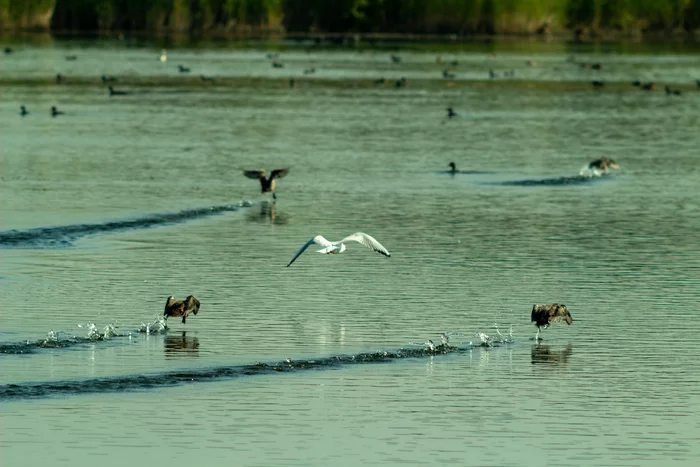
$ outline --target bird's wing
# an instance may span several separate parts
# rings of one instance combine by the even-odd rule
[[[340,241],[341,244],[347,241],[355,241],[360,243],[367,247],[372,249],[377,252],[388,257],[392,256],[387,249],[383,246],[375,239],[371,236],[362,232],[358,232],[347,237]]]
[[[320,245],[324,247],[328,247],[333,244],[320,235],[317,235],[310,240],[296,253],[292,259],[287,265],[288,268],[311,244],[316,244]]]
[[[289,170],[289,168],[284,168],[286,169],[276,169],[271,172],[271,174],[270,179],[281,178],[288,174]]]
[[[265,177],[266,173],[265,170],[260,169],[258,170],[244,170],[243,173],[246,177],[253,179],[258,179],[264,177]]]

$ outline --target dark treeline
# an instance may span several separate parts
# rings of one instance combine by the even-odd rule
[[[633,32],[683,30],[691,31],[700,27],[700,0],[0,0],[0,27],[5,28],[44,28],[85,31],[114,30],[162,32],[246,32],[251,30],[300,32],[359,33],[521,34],[559,32],[569,30],[596,32],[603,31]]]

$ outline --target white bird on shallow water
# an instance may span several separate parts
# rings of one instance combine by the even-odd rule
[[[361,232],[358,232],[336,242],[331,242],[320,235],[315,236],[310,240],[299,250],[288,264],[287,268],[311,245],[316,244],[324,247],[317,253],[334,254],[345,252],[346,248],[344,242],[351,241],[356,241],[380,254],[390,257],[391,255],[388,250],[381,245],[378,241],[369,235]]]

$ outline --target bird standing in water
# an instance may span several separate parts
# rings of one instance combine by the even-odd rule
[[[552,323],[565,321],[569,326],[573,320],[566,306],[557,304],[550,305],[534,305],[531,314],[531,321],[534,322],[538,329],[535,340],[539,340],[540,329],[546,329]]]
[[[266,171],[261,169],[255,170],[244,170],[243,173],[246,177],[253,179],[258,179],[261,184],[261,193],[272,192],[273,199],[277,199],[274,192],[275,186],[275,179],[284,177],[289,173],[289,167],[284,169],[277,169],[272,171],[269,177],[266,177]]]

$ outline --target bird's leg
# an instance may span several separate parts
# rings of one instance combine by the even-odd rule
[[[276,200],[276,194],[273,192],[272,194],[273,200]]]
[[[182,323],[185,324],[186,322],[186,315],[184,315],[182,319]]]
[[[540,328],[538,325],[537,332],[535,339],[536,342],[539,341]]]

